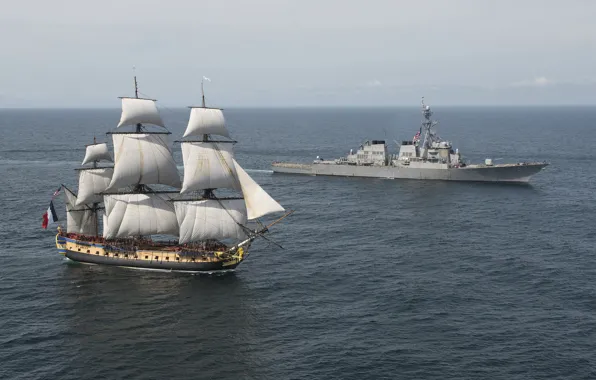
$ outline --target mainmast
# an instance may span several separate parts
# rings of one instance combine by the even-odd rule
[[[146,130],[144,124],[151,124],[165,129],[165,125],[157,108],[155,99],[140,98],[137,78],[134,74],[134,97],[122,97],[122,113],[118,128],[130,125],[135,125],[135,130],[128,132],[107,132],[112,135],[116,156],[121,155],[127,162],[123,162],[116,166],[114,179],[109,187],[113,189],[118,187],[132,186],[137,191],[145,191],[145,185],[152,183],[161,183],[176,187],[180,183],[177,174],[173,175],[169,167],[166,169],[168,178],[163,178],[165,173],[155,173],[155,170],[161,167],[165,158],[167,162],[166,166],[176,167],[171,154],[171,149],[162,135],[172,134],[168,130],[154,132]],[[153,160],[148,160],[155,155],[163,155]],[[163,149],[168,150],[163,153],[157,152]]]
[[[99,236],[99,221],[98,216],[99,202],[94,202],[92,206],[95,222],[96,220],[95,227],[95,236]],[[93,160],[93,168],[97,168],[97,164],[98,162],[97,160]],[[93,144],[95,145],[97,144],[96,139],[94,135]]]
[[[202,99],[202,103],[201,107],[204,108],[206,108],[206,104],[204,90],[204,80],[207,78],[203,76],[203,78],[201,81],[201,87]],[[208,134],[203,134],[203,142],[207,142],[209,137]]]
[[[108,239],[144,236],[158,234],[177,235],[178,228],[173,206],[169,202],[168,193],[178,193],[178,191],[153,191],[148,185],[164,185],[180,188],[180,179],[168,137],[171,133],[166,129],[154,99],[139,97],[138,82],[135,74],[134,79],[135,92],[133,97],[121,97],[122,103],[121,119],[116,128],[135,126],[135,131],[119,131],[107,132],[112,135],[115,158],[114,173],[106,189],[102,194],[105,204],[104,227],[103,236]],[[159,131],[149,131],[144,127],[148,124],[164,128]],[[127,188],[132,190],[122,192]]]
[[[95,222],[96,220],[95,227],[95,236],[99,236],[99,228],[98,224],[99,224],[98,214],[98,210],[99,202],[94,202],[92,206]],[[93,168],[97,168],[97,164],[98,162],[97,160],[93,160]],[[96,143],[96,137],[94,136],[93,144],[95,145]]]
[[[426,158],[427,150],[432,147],[430,146],[435,139],[435,135],[432,129],[438,122],[432,120],[431,117],[433,113],[429,105],[425,105],[423,96],[421,101],[422,107],[422,113],[424,120],[422,121],[420,129],[424,129],[424,136],[422,157]]]
[[[205,78],[204,75],[201,81],[201,87],[202,101],[201,106],[202,108],[206,108],[205,94],[204,91],[204,82]],[[203,193],[203,198],[208,199],[214,199],[216,195],[212,194],[214,189],[205,189]],[[203,134],[202,139],[205,143],[209,141],[209,135],[207,134]]]
[[[138,87],[137,78],[135,74],[134,76],[134,80],[135,94],[135,98],[138,99],[139,99],[138,94]],[[141,133],[142,125],[141,123],[137,123],[136,126],[136,133]]]
[[[134,75],[135,98],[137,99],[139,98],[138,93],[138,84],[136,75]],[[136,184],[138,185],[135,185],[134,191],[138,192],[142,192],[144,190],[144,186],[140,184]],[[142,129],[142,124],[137,122],[136,127],[136,133],[141,133]]]
[[[134,78],[135,94],[135,98],[139,99],[138,98],[138,87],[137,78],[135,74]]]

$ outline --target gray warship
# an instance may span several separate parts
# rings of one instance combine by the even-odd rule
[[[458,149],[453,149],[451,142],[443,140],[438,136],[435,126],[439,123],[431,119],[432,113],[430,106],[426,105],[422,98],[422,114],[424,118],[418,131],[412,140],[402,141],[397,155],[389,153],[385,140],[370,140],[363,143],[356,152],[351,151],[347,156],[332,160],[324,160],[319,157],[311,164],[276,162],[272,163],[272,171],[276,173],[329,176],[366,177],[394,179],[408,179],[431,180],[500,182],[527,183],[531,177],[547,166],[547,162],[532,162],[497,164],[493,163],[492,159],[487,158],[483,164],[465,164]],[[421,135],[424,136],[421,144]]]

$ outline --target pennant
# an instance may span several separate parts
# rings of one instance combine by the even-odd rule
[[[43,214],[42,219],[42,228],[47,230],[48,224],[54,223],[59,220],[58,219],[56,212],[53,205],[53,203],[51,200],[50,205],[45,213]]]

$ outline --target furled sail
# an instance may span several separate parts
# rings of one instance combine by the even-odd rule
[[[247,213],[249,220],[255,219],[267,214],[275,212],[282,212],[286,210],[258,185],[234,159],[234,161],[237,175],[246,205]]]
[[[191,107],[191,111],[187,127],[183,137],[194,136],[201,136],[204,134],[212,134],[230,137],[225,125],[225,121],[222,109],[197,107]]]
[[[190,201],[185,201],[175,202],[176,214],[180,228],[179,244],[209,239],[243,239],[247,236],[244,229],[241,225],[246,224],[246,209],[242,199],[215,200]]]
[[[108,189],[116,189],[139,184],[162,184],[179,188],[181,184],[176,164],[173,158],[167,134],[143,133],[112,134],[113,139],[115,156],[115,164],[113,176]]]
[[[103,196],[98,194],[105,191],[110,184],[113,173],[113,168],[109,167],[110,168],[92,168],[80,170],[78,194],[76,205],[77,207],[88,203],[98,203],[103,201]]]
[[[135,236],[161,234],[173,235],[178,236],[178,224],[173,204],[169,200],[167,195],[155,193],[130,193],[128,194],[112,194],[104,196],[105,208],[105,212],[107,216],[107,224],[104,224],[104,237],[109,239]]]
[[[108,150],[108,147],[106,143],[101,143],[97,144],[93,144],[86,147],[86,153],[82,165],[95,161],[99,161],[104,160],[112,162],[113,161],[111,155]]]
[[[157,108],[155,100],[151,99],[134,98],[122,97],[122,109],[121,118],[117,128],[128,125],[145,124],[151,124],[164,127],[164,124]]]
[[[207,189],[225,188],[229,188],[233,189],[237,187],[236,170],[234,164],[232,144],[226,143],[222,144],[206,142],[183,142],[181,145],[184,167],[184,175],[181,193],[183,194],[192,191]]]
[[[77,207],[77,195],[65,187],[64,188],[67,217],[67,232],[88,235],[95,235],[97,231],[97,221],[98,223],[96,212],[87,205],[83,205],[82,207]]]

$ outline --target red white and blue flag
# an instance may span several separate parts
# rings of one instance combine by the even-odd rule
[[[421,134],[419,130],[415,135],[413,139],[414,142],[419,140],[420,138],[420,134]]]
[[[53,201],[51,201],[49,206],[46,212],[43,214],[42,219],[42,228],[47,229],[48,225],[52,223],[54,223],[59,220],[58,219],[53,203]]]

